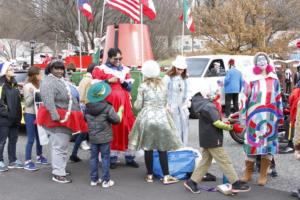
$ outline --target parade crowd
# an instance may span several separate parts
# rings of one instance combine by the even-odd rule
[[[168,151],[176,150],[188,146],[189,112],[193,112],[199,120],[199,142],[202,149],[202,158],[195,166],[194,170],[184,183],[184,188],[193,193],[200,193],[199,184],[206,174],[214,159],[231,185],[232,193],[247,192],[251,190],[249,185],[258,157],[260,162],[258,184],[262,186],[266,185],[268,172],[275,155],[279,152],[278,131],[278,126],[284,123],[284,111],[282,101],[282,87],[274,68],[271,64],[267,54],[260,52],[255,55],[253,62],[253,73],[255,78],[249,82],[244,81],[241,72],[237,70],[233,58],[229,62],[230,68],[227,72],[224,80],[225,96],[225,118],[222,114],[222,108],[220,100],[220,89],[198,92],[192,99],[188,97],[189,84],[187,70],[187,64],[183,56],[177,56],[171,67],[162,79],[159,64],[155,61],[151,60],[144,62],[141,69],[143,76],[143,82],[138,86],[137,100],[132,104],[130,94],[133,84],[133,80],[130,75],[130,68],[122,65],[122,51],[116,47],[108,50],[107,60],[101,65],[91,64],[77,88],[68,78],[64,63],[60,60],[53,60],[47,67],[43,73],[38,67],[32,66],[28,69],[28,79],[23,88],[24,104],[24,112],[21,106],[21,96],[12,66],[7,62],[0,65],[0,172],[4,172],[14,168],[34,171],[38,170],[37,164],[49,165],[51,159],[52,173],[52,180],[59,183],[71,183],[70,173],[66,169],[68,159],[74,162],[81,161],[77,154],[80,143],[88,139],[90,146],[90,186],[100,185],[104,188],[112,187],[115,183],[110,176],[110,169],[118,168],[118,160],[121,155],[125,155],[125,165],[138,169],[139,165],[135,160],[135,153],[140,150],[144,150],[144,160],[146,168],[145,180],[149,183],[155,182],[155,175],[153,169],[153,152],[157,151],[163,175],[161,180],[164,185],[175,183],[180,180],[170,173],[168,159]],[[238,134],[244,134],[243,151],[245,155],[245,169],[243,177],[238,177],[230,158],[223,147],[223,130],[233,131]],[[292,89],[287,86],[291,93],[290,98],[290,112],[291,120],[290,127],[293,131],[294,141],[290,139],[291,148],[295,151],[296,158],[300,160],[300,122],[299,95],[300,81]],[[17,147],[25,149],[25,162],[20,162],[21,158],[16,158],[16,152],[19,130],[23,113],[25,121],[27,137],[26,147]],[[49,143],[51,151],[49,161],[43,154],[42,140],[39,136],[42,131],[49,137]],[[68,148],[71,138],[76,135],[74,147],[70,157],[68,157]],[[4,161],[3,153],[7,141],[8,162]],[[36,143],[36,159],[32,159],[32,150],[34,142]],[[233,116],[238,118],[239,123],[230,123]],[[132,105],[137,110],[139,115],[134,116]],[[99,164],[103,165],[101,174],[99,174]],[[233,109],[230,108],[233,100]],[[291,75],[286,72],[286,76]],[[37,102],[42,102],[37,106]]]

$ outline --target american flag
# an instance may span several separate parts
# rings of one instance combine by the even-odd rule
[[[140,23],[140,5],[141,5],[139,0],[106,0],[106,4],[111,7],[127,15],[137,23]],[[152,0],[144,0],[141,2],[143,5],[143,14],[147,16],[151,20],[155,18],[156,14],[155,8],[153,3]]]

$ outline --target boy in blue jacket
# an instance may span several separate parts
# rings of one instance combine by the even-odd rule
[[[89,132],[89,138],[91,145],[90,170],[91,183],[89,184],[92,186],[96,186],[101,183],[103,188],[107,188],[114,185],[114,181],[110,179],[110,175],[109,171],[110,165],[110,143],[112,140],[112,124],[120,123],[122,119],[123,108],[121,105],[117,114],[114,109],[110,103],[104,99],[110,94],[111,90],[110,86],[103,81],[94,84],[90,87],[88,91],[87,96],[89,103],[86,104],[86,114],[85,116],[88,124]],[[99,160],[98,156],[101,152],[102,166],[102,178],[99,179],[98,172],[98,168]]]

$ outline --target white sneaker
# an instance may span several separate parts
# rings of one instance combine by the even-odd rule
[[[102,186],[103,188],[107,188],[113,186],[114,185],[114,181],[112,180],[108,180],[110,181],[104,181],[102,182]]]
[[[81,149],[86,150],[90,150],[90,146],[88,144],[86,140],[85,139],[82,143],[81,141],[80,147]]]
[[[102,179],[98,179],[98,181],[94,182],[95,181],[91,181],[90,184],[91,186],[95,186],[99,185],[102,181]]]

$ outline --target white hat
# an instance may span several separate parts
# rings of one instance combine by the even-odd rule
[[[179,69],[186,69],[187,67],[186,61],[185,57],[178,55],[174,61],[172,63],[173,66]]]
[[[6,73],[9,67],[12,63],[10,62],[3,62],[5,63],[0,63],[0,77],[4,76]]]
[[[142,65],[142,67],[141,71],[144,76],[150,78],[154,78],[159,77],[160,73],[160,67],[158,63],[156,61],[152,60],[147,60],[149,61],[145,61]]]

